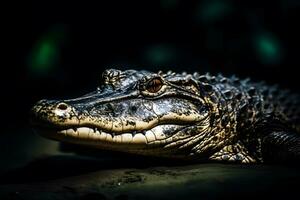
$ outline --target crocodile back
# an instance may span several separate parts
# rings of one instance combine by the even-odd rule
[[[283,123],[287,124],[298,132],[300,131],[300,95],[285,89],[283,89],[276,85],[271,86],[263,82],[254,82],[249,79],[240,79],[235,76],[225,77],[220,74],[216,76],[212,76],[208,74],[197,77],[200,84],[208,84],[212,85],[215,91],[214,92],[219,94],[222,99],[219,99],[219,110],[223,111],[224,116],[230,116],[230,118],[235,118],[237,122],[237,129],[243,130],[248,129],[252,129],[256,123],[266,118],[274,117],[279,119]]]

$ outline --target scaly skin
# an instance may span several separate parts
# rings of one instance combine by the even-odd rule
[[[220,75],[216,76],[195,74],[158,73],[130,70],[124,71],[109,69],[102,74],[102,85],[95,91],[75,99],[63,100],[40,100],[32,109],[32,124],[42,136],[60,141],[91,146],[96,148],[127,152],[138,154],[189,160],[207,160],[243,163],[256,163],[277,160],[296,160],[300,157],[299,120],[299,97],[274,87],[269,87],[262,83],[254,83],[248,80],[241,80],[235,77],[227,78]]]

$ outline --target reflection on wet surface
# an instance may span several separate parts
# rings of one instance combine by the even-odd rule
[[[224,198],[245,199],[262,197],[273,198],[287,198],[297,194],[298,183],[300,174],[297,166],[288,166],[254,165],[248,166],[210,163],[182,165],[182,164],[136,157],[120,156],[103,152],[96,157],[88,157],[83,154],[77,155],[70,153],[62,153],[58,151],[58,143],[45,140],[29,133],[26,136],[27,140],[18,140],[18,147],[15,140],[7,139],[13,143],[5,147],[13,152],[11,158],[6,155],[6,164],[1,168],[0,181],[0,199],[116,199],[214,199]],[[65,152],[72,147],[63,147]],[[18,159],[27,154],[26,159]],[[2,151],[2,158],[6,154]]]

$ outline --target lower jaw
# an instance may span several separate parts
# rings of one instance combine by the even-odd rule
[[[103,132],[86,127],[81,127],[76,129],[71,128],[69,129],[59,130],[44,128],[39,128],[36,130],[38,134],[46,138],[57,141],[87,146],[97,149],[101,149],[108,150],[131,153],[158,157],[173,158],[181,158],[182,156],[173,153],[174,150],[167,150],[162,147],[166,145],[165,140],[161,141],[153,141],[151,142],[147,141],[147,137],[141,133],[138,133],[134,135],[130,133],[126,133],[115,135],[108,133]]]
[[[86,127],[81,127],[79,128],[72,128],[60,130],[59,129],[39,128],[36,129],[37,133],[42,136],[49,139],[58,141],[78,144],[92,146],[96,148],[109,149],[119,149],[124,150],[125,147],[129,151],[136,151],[134,150],[149,148],[150,144],[149,143],[149,138],[148,141],[146,135],[142,134],[143,133],[138,133],[134,135],[130,133],[123,133],[115,135],[115,134],[105,132],[93,129]]]

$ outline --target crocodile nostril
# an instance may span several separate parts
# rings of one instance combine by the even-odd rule
[[[66,110],[68,107],[68,105],[64,103],[59,103],[57,106],[58,109],[62,110]]]

